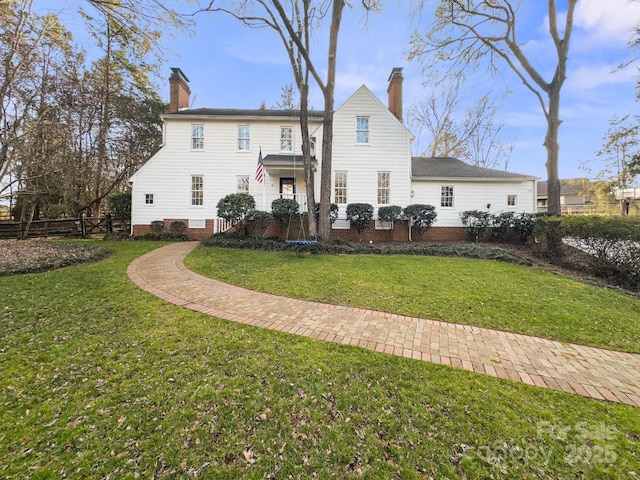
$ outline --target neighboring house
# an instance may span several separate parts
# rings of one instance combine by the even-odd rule
[[[562,214],[585,214],[592,213],[592,208],[595,202],[595,196],[591,191],[591,184],[589,180],[585,178],[577,178],[573,179],[560,179],[560,201]],[[547,181],[539,181],[537,184],[537,208],[539,212],[546,212],[548,207],[548,192]]]
[[[170,113],[163,116],[164,139],[162,148],[131,177],[132,193],[132,228],[135,235],[147,232],[152,221],[163,220],[166,227],[172,221],[179,220],[187,224],[189,235],[200,238],[220,231],[216,208],[219,199],[231,193],[248,193],[255,197],[257,209],[270,211],[272,200],[282,197],[296,198],[303,212],[308,210],[302,160],[298,111],[213,109],[188,109],[190,92],[187,79],[180,69],[173,68],[170,80]],[[436,206],[438,214],[437,227],[451,238],[453,230],[461,231],[460,211],[471,210],[534,212],[536,208],[536,177],[471,166],[452,158],[411,158],[411,144],[414,138],[402,121],[402,68],[394,68],[389,79],[389,103],[387,107],[365,86],[360,87],[334,114],[332,181],[331,201],[339,206],[339,219],[333,225],[333,237],[349,239],[349,229],[345,207],[351,203],[370,203],[377,210],[380,206],[424,203]],[[311,111],[309,117],[318,196],[321,164],[322,112]],[[377,222],[370,235],[375,239],[375,230],[385,228]]]

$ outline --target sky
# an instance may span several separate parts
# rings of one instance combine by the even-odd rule
[[[566,82],[562,90],[559,169],[561,178],[574,178],[588,175],[582,167],[586,163],[595,173],[603,167],[603,160],[597,157],[612,116],[640,115],[640,103],[635,100],[640,72],[636,63],[622,69],[616,68],[635,54],[628,46],[633,27],[640,23],[640,3],[626,0],[578,0]],[[190,34],[182,32],[164,41],[164,64],[159,66],[161,76],[158,80],[159,94],[168,102],[168,79],[171,67],[180,67],[190,81],[192,108],[258,108],[262,102],[273,108],[280,99],[283,87],[294,82],[289,63],[280,39],[270,29],[250,29],[224,14],[203,13],[194,17],[195,23]],[[429,94],[430,88],[422,74],[422,64],[407,60],[410,37],[415,30],[425,30],[432,18],[427,12],[419,18],[410,18],[411,4],[406,1],[391,0],[383,3],[382,12],[365,16],[361,10],[346,10],[339,38],[335,101],[336,109],[364,83],[386,105],[388,76],[394,67],[404,68],[404,112]],[[473,74],[471,91],[481,94],[489,92],[502,104],[497,121],[504,124],[503,137],[515,145],[508,164],[508,170],[546,179],[546,151],[543,146],[546,124],[538,99],[504,65],[498,73],[492,76],[482,70]],[[549,80],[555,66],[553,48],[548,34],[546,2],[522,0],[519,12],[518,36],[534,66]],[[81,1],[36,0],[36,8],[55,9],[74,36],[91,53],[91,41],[83,31],[82,22],[75,12]],[[416,156],[428,148],[429,138],[417,136],[413,152]],[[326,35],[318,34],[311,48],[322,53],[326,48]],[[311,94],[311,108],[323,109],[322,97],[316,88]],[[321,54],[317,62],[324,74],[326,63]]]

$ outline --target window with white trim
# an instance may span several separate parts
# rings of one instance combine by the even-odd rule
[[[454,205],[454,186],[441,186],[441,207],[448,208],[452,208]]]
[[[377,203],[380,205],[388,205],[390,202],[390,172],[378,172],[377,195]]]
[[[191,150],[204,150],[204,125],[191,125]]]
[[[237,178],[237,193],[244,193],[248,194],[249,192],[250,178],[248,175],[238,175]]]
[[[203,184],[203,175],[191,175],[191,206],[203,206],[204,193]]]
[[[516,208],[517,206],[517,195],[513,195],[509,194],[511,195],[507,195],[507,207],[512,208]]]
[[[356,117],[356,144],[369,144],[370,140],[370,136],[369,123],[370,117]]]
[[[238,150],[243,151],[250,151],[250,126],[238,126]]]
[[[145,205],[154,205],[154,194],[152,193],[147,193],[149,194],[145,194]]]
[[[293,127],[281,127],[280,132],[280,152],[293,152]]]
[[[334,202],[337,204],[347,204],[347,171],[336,171],[334,179]]]

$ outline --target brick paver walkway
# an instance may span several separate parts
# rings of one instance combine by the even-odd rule
[[[479,373],[604,400],[640,407],[640,355],[605,350],[499,331],[348,307],[309,302],[250,291],[201,276],[184,267],[183,259],[198,243],[189,242],[171,244],[144,255],[130,264],[127,275],[140,287],[171,303],[228,320],[332,342],[354,345],[380,352],[462,368]]]

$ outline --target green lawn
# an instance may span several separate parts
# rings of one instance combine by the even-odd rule
[[[115,251],[114,256],[99,262],[46,273],[0,278],[0,477],[6,479],[43,478],[212,478],[216,479],[261,478],[448,478],[452,479],[519,478],[632,478],[640,472],[639,448],[640,418],[636,409],[477,375],[469,372],[224,321],[170,305],[135,287],[125,275],[128,262],[159,244],[124,242],[103,245]]]
[[[251,289],[322,302],[360,307],[416,317],[435,319],[534,335],[556,340],[640,353],[640,300],[632,297],[532,268],[494,261],[439,257],[348,255],[334,256],[200,247],[187,257],[187,266],[202,274]]]

